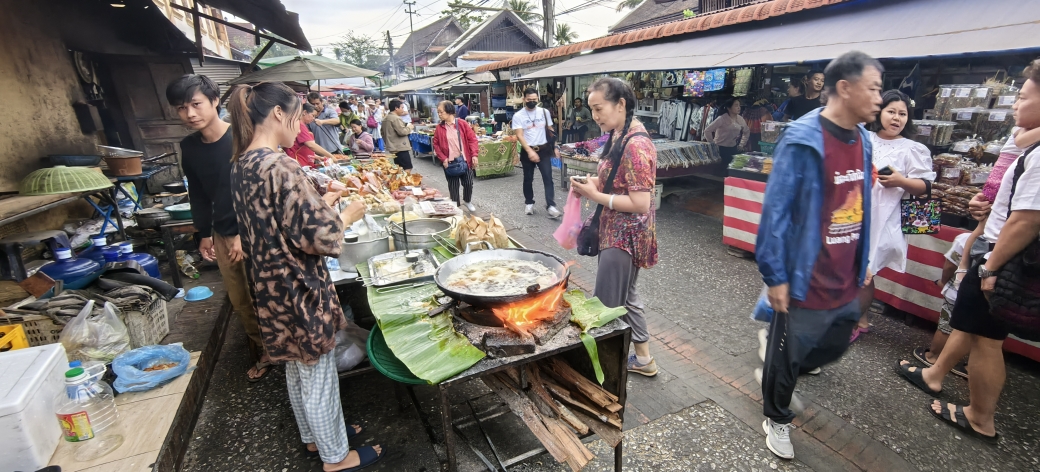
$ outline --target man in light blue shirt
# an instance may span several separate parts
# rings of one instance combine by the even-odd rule
[[[338,115],[334,107],[327,106],[321,96],[318,92],[310,92],[307,97],[307,101],[318,111],[318,115],[313,123],[307,125],[309,129],[314,136],[317,144],[330,153],[335,154],[343,154],[341,145],[339,141],[340,127],[340,123]]]

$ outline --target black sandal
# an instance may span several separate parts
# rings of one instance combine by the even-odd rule
[[[967,371],[967,362],[961,360],[951,371],[951,373],[965,379],[969,379],[969,375]]]
[[[909,363],[903,365],[901,360],[896,366],[897,372],[920,389],[931,396],[936,397],[940,395],[941,391],[932,390],[924,380],[920,368]]]
[[[374,447],[370,446],[364,446],[355,449],[358,454],[360,462],[358,466],[339,470],[333,472],[357,472],[381,460],[387,453],[387,449],[383,447],[380,453],[376,453]]]
[[[249,377],[249,371],[247,371],[247,381],[250,383],[254,383],[258,382],[262,380],[269,374],[273,367],[273,364],[264,364],[260,362],[256,362],[250,370],[254,370],[260,374],[256,377]]]
[[[999,440],[1001,434],[997,433],[992,436],[985,435],[974,429],[964,414],[963,407],[959,405],[955,405],[951,403],[943,403],[941,406],[941,411],[937,413],[932,407],[934,404],[928,406],[928,411],[942,421],[960,430],[966,434],[972,436],[990,444],[996,444]],[[953,411],[955,420],[951,419],[949,405],[955,406]]]
[[[364,432],[364,428],[359,425],[354,425],[348,424],[347,432],[347,436],[348,440],[352,439],[358,435]],[[320,454],[318,450],[311,451],[307,448],[305,443],[304,448],[304,454],[306,458],[311,459],[316,459],[320,458]],[[355,430],[354,426],[356,426],[360,429]]]

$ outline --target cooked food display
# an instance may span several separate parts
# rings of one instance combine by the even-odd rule
[[[527,293],[529,287],[536,285],[540,288],[548,287],[560,281],[557,276],[551,269],[539,262],[518,260],[490,260],[471,264],[450,275],[445,282],[445,287],[456,291],[479,296],[506,296],[521,295]]]

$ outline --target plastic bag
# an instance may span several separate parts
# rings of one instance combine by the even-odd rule
[[[105,303],[99,314],[93,314],[95,301],[91,299],[70,322],[65,326],[60,335],[59,339],[68,354],[70,360],[111,362],[114,358],[130,349],[130,338],[126,327],[117,314],[118,308],[110,302]]]
[[[350,322],[347,327],[343,330],[338,331],[335,336],[336,343],[335,352],[335,358],[337,370],[339,372],[349,371],[362,362],[366,356],[366,348],[369,331],[363,329]]]
[[[754,321],[758,321],[767,323],[771,323],[775,313],[768,299],[768,286],[763,285],[760,295],[752,311],[750,318]]]
[[[166,345],[156,345],[146,346],[121,354],[112,361],[112,370],[117,376],[113,386],[120,393],[146,391],[160,386],[174,379],[187,372],[190,364],[190,353],[184,349],[181,343]],[[158,369],[150,371],[146,370],[151,368]]]
[[[561,247],[565,249],[574,249],[577,245],[577,237],[582,227],[583,223],[581,217],[580,196],[571,189],[568,195],[561,224],[553,235]]]

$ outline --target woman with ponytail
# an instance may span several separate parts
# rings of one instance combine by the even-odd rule
[[[356,201],[341,212],[335,211],[341,193],[333,192],[320,196],[298,163],[279,149],[291,146],[300,130],[301,102],[292,90],[280,83],[263,83],[239,88],[233,93],[228,107],[233,129],[233,163],[231,171],[231,187],[244,250],[252,278],[257,315],[263,342],[271,361],[284,363],[289,397],[307,455],[322,459],[324,471],[356,470],[380,459],[384,454],[380,446],[367,446],[349,450],[348,438],[361,431],[353,425],[348,432],[343,417],[334,352],[335,334],[346,326],[347,321],[324,262],[324,256],[338,257],[344,229],[364,215],[364,206]]]
[[[636,284],[640,270],[651,268],[658,260],[653,201],[656,173],[656,150],[642,123],[634,117],[636,99],[633,90],[618,78],[603,78],[589,86],[588,104],[592,112],[594,121],[611,136],[604,146],[596,177],[589,177],[585,183],[572,177],[572,188],[580,195],[603,207],[599,227],[600,247],[595,294],[607,307],[623,306],[628,310],[624,318],[631,327],[635,353],[628,359],[628,370],[646,376],[655,376],[658,370],[649,348],[649,336],[643,305],[637,293]],[[616,165],[617,169],[608,190],[604,190]]]

